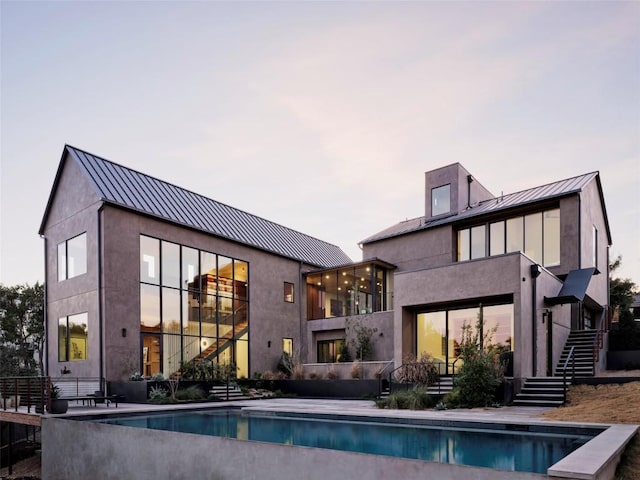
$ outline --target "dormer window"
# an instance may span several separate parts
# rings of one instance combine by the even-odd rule
[[[431,216],[436,216],[444,214],[449,213],[451,209],[450,184],[448,184],[435,188],[433,188],[431,194]]]

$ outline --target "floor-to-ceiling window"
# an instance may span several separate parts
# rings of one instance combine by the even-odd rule
[[[468,324],[474,331],[479,325],[482,330],[478,332],[480,338],[489,334],[492,344],[500,347],[503,352],[513,352],[513,303],[501,303],[496,305],[478,305],[473,307],[447,308],[440,308],[420,313],[416,317],[416,353],[418,357],[424,353],[430,355],[439,365],[440,374],[453,374],[454,364],[456,371],[461,365],[461,360],[457,360],[459,356],[463,327]]]
[[[142,372],[147,377],[161,372],[168,376],[179,370],[183,364],[201,359],[210,360],[217,363],[234,364],[238,367],[237,373],[239,377],[249,377],[248,347],[249,333],[248,262],[150,237],[140,235],[140,300],[141,356]]]
[[[379,262],[364,262],[340,268],[330,269],[309,273],[306,278],[307,290],[307,316],[308,320],[367,314],[392,309],[391,300],[391,295],[387,287],[387,272],[394,266]]]

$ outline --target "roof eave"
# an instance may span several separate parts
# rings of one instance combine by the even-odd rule
[[[64,167],[67,158],[69,154],[68,148],[69,144],[65,144],[60,159],[57,170],[51,190],[48,199],[38,232],[39,235],[43,235],[48,217],[53,203]]]

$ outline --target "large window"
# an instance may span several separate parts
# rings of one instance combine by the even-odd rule
[[[317,359],[318,363],[333,363],[340,361],[342,353],[344,349],[345,341],[344,339],[336,339],[334,340],[325,340],[317,342]]]
[[[448,184],[432,189],[431,196],[431,215],[434,216],[449,213],[451,209],[450,204],[450,184]]]
[[[457,261],[463,261],[520,251],[524,253],[535,261],[547,267],[560,265],[560,215],[559,208],[516,217],[491,223],[478,225],[458,230],[457,235]]]
[[[308,274],[306,278],[307,288],[307,316],[308,320],[357,315],[372,313],[391,309],[390,295],[387,289],[387,273],[391,266],[380,262],[366,262],[335,269],[325,270]]]
[[[86,273],[87,269],[87,261],[86,232],[63,242],[57,245],[58,281],[66,280]]]
[[[217,363],[235,363],[238,368],[238,376],[249,376],[248,355],[248,329],[249,325],[248,304],[248,263],[240,260],[142,235],[140,239],[140,306],[141,352],[142,372],[147,377],[161,372],[168,376],[179,370],[182,363],[204,360],[210,360]]]
[[[513,303],[486,306],[482,304],[474,307],[440,309],[418,314],[416,320],[416,353],[418,357],[423,353],[431,355],[439,365],[440,374],[452,374],[455,365],[456,372],[461,365],[461,360],[455,361],[459,358],[463,327],[467,325],[474,331],[479,325],[482,332],[478,332],[481,339],[488,334],[491,339],[491,343],[504,352],[513,351]]]
[[[60,362],[87,360],[88,356],[88,316],[86,312],[59,318],[58,333],[58,357]]]

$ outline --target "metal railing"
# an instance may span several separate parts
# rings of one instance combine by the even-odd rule
[[[49,393],[51,386],[51,380],[47,377],[37,377],[4,377],[0,378],[0,410],[6,411],[11,410],[18,412],[20,407],[26,407],[27,413],[31,413],[32,408],[37,413],[44,413],[45,407],[49,407],[50,397]]]
[[[594,339],[593,348],[593,367],[594,375],[596,372],[596,365],[598,365],[600,352],[604,345],[604,335],[608,329],[608,314],[609,310],[607,306],[605,306],[598,322],[597,329],[597,333]]]
[[[566,378],[568,366],[569,361],[571,361],[572,367],[572,373],[571,380],[575,379],[575,348],[573,345],[570,349],[566,359],[565,360],[562,371],[563,373],[563,402],[566,402],[567,392],[567,380]]]
[[[455,376],[455,363],[461,358],[459,357],[450,364],[442,363],[438,363],[438,379],[432,384],[426,386],[431,387],[437,387],[438,394],[442,394],[441,387],[440,377],[447,375],[448,367],[450,365],[452,373],[452,382]],[[392,389],[392,386],[394,383],[399,384],[404,383],[396,380],[396,374],[399,370],[408,368],[414,365],[424,365],[420,362],[406,362],[397,367],[390,372],[388,377],[389,385],[389,389],[391,393]],[[442,371],[444,365],[445,372],[443,375]]]

